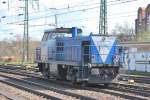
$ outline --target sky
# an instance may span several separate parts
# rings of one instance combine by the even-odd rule
[[[57,26],[60,27],[72,27],[76,26],[77,27],[82,28],[84,36],[90,33],[90,32],[97,33],[98,33],[99,29],[98,30],[99,22],[99,4],[100,0],[39,0],[39,6],[37,1],[36,0],[32,2],[29,0],[29,30],[29,36],[33,38],[33,39],[37,39],[39,40],[42,38],[43,32],[46,29],[54,28],[55,20],[56,16],[57,18]],[[24,3],[23,1],[15,0],[0,0],[0,30],[0,40],[7,38],[11,38],[14,36],[18,36],[22,37],[23,35],[23,20],[24,16],[18,16],[18,14],[23,14],[24,12],[24,8],[23,10]],[[121,25],[125,24],[123,23],[128,23],[130,27],[134,27],[135,20],[137,16],[137,11],[139,7],[146,7],[148,3],[149,4],[150,4],[150,0],[136,0],[138,1],[132,0],[107,0],[108,4],[107,8],[108,14],[108,31],[111,35],[112,28],[113,30],[116,24]],[[119,3],[125,1],[131,1],[133,2],[123,3]],[[7,1],[4,4],[3,1]]]

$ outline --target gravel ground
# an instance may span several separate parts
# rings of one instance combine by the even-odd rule
[[[10,100],[5,97],[6,96],[1,95],[0,96],[0,100]]]
[[[100,92],[91,91],[79,89],[70,88],[68,87],[55,84],[47,82],[41,81],[43,80],[39,80],[32,78],[28,78],[25,76],[16,75],[10,74],[10,75],[14,77],[26,79],[26,80],[35,82],[41,84],[45,85],[45,86],[57,88],[68,91],[74,93],[79,94],[84,96],[88,96],[96,99],[99,100],[99,99],[104,100],[125,100],[125,99],[111,95],[102,93]],[[60,95],[59,97],[61,97]],[[70,99],[69,97],[68,99]],[[57,93],[56,94],[57,96]]]
[[[20,90],[10,86],[6,85],[2,83],[0,83],[0,90],[6,90],[12,94],[16,95],[17,96],[22,97],[27,100],[47,100],[43,98],[27,92]],[[96,93],[92,91],[91,92],[84,90],[69,90],[69,91],[78,93],[79,94],[84,95],[91,96],[91,95],[98,100],[124,100],[126,99],[122,99],[122,98],[109,95],[101,93]],[[9,100],[3,96],[0,95],[0,100]]]
[[[6,91],[10,93],[11,94],[16,95],[17,98],[17,96],[23,98],[27,100],[47,100],[39,96],[37,96],[28,92],[18,89],[8,85],[1,83],[0,84],[0,91]],[[0,100],[9,100],[3,96],[0,96]]]
[[[117,97],[112,95],[106,94],[99,92],[92,91],[84,90],[68,90],[71,92],[75,92],[79,94],[85,95],[90,97],[90,96],[98,100],[126,100],[123,98]]]
[[[126,99],[122,98],[111,95],[98,92],[91,91],[79,89],[76,89],[66,88],[60,85],[56,85],[58,84],[54,85],[51,83],[50,83],[46,82],[48,83],[44,82],[43,83],[44,84],[48,86],[54,87],[65,90],[71,92],[86,96],[92,97],[97,99],[98,100],[124,100]],[[31,80],[36,81],[35,79],[31,79],[24,76],[20,76],[18,74],[17,78],[19,76],[19,78],[27,78],[27,80]],[[148,86],[149,88],[150,85],[148,84],[143,84],[141,85]],[[37,80],[37,83],[41,83],[43,82],[39,80]],[[136,83],[134,84],[138,85],[140,84]],[[127,95],[132,95],[130,93]],[[36,100],[38,100],[37,98]],[[148,100],[150,100],[149,98]],[[127,82],[126,83],[127,85]]]
[[[56,92],[45,89],[41,87],[30,84],[25,83],[21,82],[19,82],[12,80],[7,80],[9,81],[10,81],[16,84],[22,85],[26,87],[31,88],[35,90],[37,90],[43,93],[56,97],[60,98],[64,100],[76,100],[74,99],[76,98],[72,97],[66,95],[60,94]],[[0,77],[1,80],[6,80],[8,79],[6,78]],[[16,75],[11,74],[11,76],[16,77]],[[17,74],[18,78],[23,77],[18,75]],[[33,99],[36,100],[42,100],[40,99]],[[29,95],[25,95],[23,94],[25,97]],[[6,75],[4,72],[3,75]],[[2,73],[1,72],[1,74],[2,74]],[[32,97],[31,96],[31,98],[32,98]]]

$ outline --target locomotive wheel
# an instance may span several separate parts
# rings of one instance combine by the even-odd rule
[[[78,85],[77,82],[77,70],[73,69],[70,71],[72,72],[71,75],[71,81],[73,86],[77,86]]]
[[[48,79],[49,77],[46,72],[42,72],[44,78]]]
[[[63,68],[63,65],[58,65],[58,72],[60,80],[66,80],[67,70],[66,68]]]
[[[81,87],[87,87],[88,86],[88,82],[84,81],[86,82],[82,82],[81,85]]]
[[[104,86],[107,87],[110,85],[107,83],[105,83]]]
[[[72,76],[71,81],[72,85],[75,86],[77,85],[76,76]]]
[[[49,75],[48,68],[47,64],[42,64],[42,74],[44,78],[49,79]]]

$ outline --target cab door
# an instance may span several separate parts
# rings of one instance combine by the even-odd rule
[[[82,44],[83,50],[82,48],[83,52],[82,51],[83,55],[82,53],[83,56],[83,60],[84,64],[86,64],[90,63],[90,41],[83,41]]]

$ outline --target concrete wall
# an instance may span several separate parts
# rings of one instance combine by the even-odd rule
[[[124,67],[129,70],[141,71],[146,72],[150,72],[150,51],[138,51],[138,49],[136,48],[130,48],[128,52],[129,53],[126,53],[124,57],[125,57]]]

